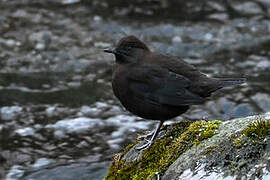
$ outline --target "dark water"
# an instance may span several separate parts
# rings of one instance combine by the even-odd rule
[[[62,104],[71,107],[76,107],[84,105],[90,105],[97,101],[101,99],[108,99],[108,94],[106,90],[111,87],[103,83],[91,82],[77,82],[72,86],[65,85],[57,88],[57,82],[61,81],[61,76],[67,77],[67,74],[43,73],[29,73],[25,74],[9,73],[0,74],[3,83],[0,85],[6,87],[0,90],[1,98],[0,103],[4,106],[12,106],[15,102],[19,104],[25,104],[23,103],[32,104]],[[44,84],[46,85],[44,89]],[[91,96],[88,95],[91,94]]]
[[[218,6],[205,0],[205,4],[192,1],[188,3],[179,1],[163,2],[148,1],[142,5],[142,1],[137,1],[127,4],[121,1],[85,1],[69,3],[65,1],[4,1],[0,2],[0,153],[0,179],[45,179],[55,178],[62,179],[100,179],[105,175],[112,157],[129,143],[135,140],[138,133],[152,128],[155,122],[143,120],[130,114],[123,109],[112,93],[110,82],[114,56],[103,53],[103,48],[113,46],[119,39],[127,34],[134,34],[144,41],[152,50],[183,57],[188,62],[195,65],[203,72],[212,77],[247,77],[247,83],[241,86],[222,90],[213,95],[211,99],[203,105],[192,106],[189,111],[176,120],[184,118],[192,120],[205,119],[209,120],[216,119],[226,120],[256,114],[262,114],[270,111],[270,47],[270,21],[265,17],[268,12],[258,7],[255,3],[231,4],[235,9],[235,13],[223,3],[217,2]]]

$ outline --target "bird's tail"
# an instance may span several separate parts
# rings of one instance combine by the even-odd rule
[[[222,87],[226,87],[238,85],[242,84],[246,82],[246,78],[219,78],[218,80],[221,86]]]

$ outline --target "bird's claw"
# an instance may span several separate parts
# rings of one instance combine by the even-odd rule
[[[156,138],[160,131],[160,129],[163,123],[163,121],[160,121],[155,130],[149,134],[147,135],[149,136],[151,135],[152,136],[150,140],[144,139],[148,142],[147,143],[141,146],[136,148],[138,150],[145,150],[149,148],[152,144],[153,142]]]
[[[151,140],[146,140],[149,141],[145,144],[139,147],[136,147],[136,149],[140,151],[141,150],[145,150],[149,148],[150,146],[151,148],[152,142]]]
[[[137,140],[138,139],[150,141],[148,140],[147,139],[147,138],[152,137],[152,136],[154,132],[155,131],[153,131],[149,133],[144,135],[138,136]]]
[[[151,132],[144,135],[141,135],[137,137],[137,140],[142,140],[151,141],[147,139],[150,137],[152,137],[155,132],[156,131],[151,131]],[[168,127],[165,126],[161,128],[160,131],[162,131]]]

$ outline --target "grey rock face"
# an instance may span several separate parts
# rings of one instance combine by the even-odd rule
[[[170,143],[165,139],[168,137],[167,131],[164,135],[159,134],[159,137],[150,149],[145,150],[145,152],[136,150],[137,144],[120,157],[119,161],[115,161],[113,164],[124,162],[124,165],[116,166],[112,165],[112,169],[116,168],[116,170],[109,173],[107,179],[110,179],[128,176],[138,176],[138,172],[137,165],[145,168],[139,169],[139,173],[142,171],[145,178],[168,180],[218,180],[254,179],[270,179],[269,164],[270,155],[269,151],[270,137],[270,114],[264,115],[252,116],[234,119],[227,121],[221,123],[215,131],[215,134],[199,142],[185,148],[189,142],[189,138],[195,135],[196,129],[193,125],[197,122],[190,124],[187,130],[183,131],[179,136],[171,137],[173,142],[177,148],[172,152],[165,148],[161,147],[163,144],[159,142],[167,141],[166,145],[172,147]],[[162,169],[157,168],[152,164],[166,163],[170,161],[173,155],[168,159],[162,154],[168,154],[169,151],[172,154],[179,154],[173,162],[168,164],[168,168]],[[167,126],[165,132],[172,128],[179,126],[179,124]],[[151,167],[157,172],[151,172]],[[156,152],[155,158],[151,155]],[[126,167],[130,170],[125,173]],[[159,154],[160,149],[165,150]],[[210,126],[210,124],[206,124],[203,126]],[[179,141],[180,136],[183,141]],[[198,136],[204,136],[202,133]]]
[[[263,173],[259,176],[263,179],[269,179],[270,175],[268,170],[269,166],[267,163],[270,157],[267,150],[263,151],[253,162],[248,161],[249,157],[242,157],[241,154],[242,149],[232,148],[231,151],[239,151],[237,163],[235,168],[241,171],[242,169],[243,174],[235,172],[233,169],[228,169],[224,163],[228,160],[224,159],[218,159],[217,157],[215,164],[208,159],[211,155],[211,151],[209,155],[205,155],[207,148],[215,148],[219,150],[217,147],[224,145],[224,142],[228,141],[231,137],[244,129],[251,123],[255,123],[258,119],[270,121],[270,115],[265,115],[263,116],[251,116],[249,117],[236,119],[222,123],[218,130],[218,133],[209,139],[207,139],[201,143],[197,146],[194,146],[182,154],[167,170],[162,178],[163,179],[167,179],[174,180],[172,179],[183,180],[187,179],[194,180],[224,179],[226,178],[231,179],[244,178],[257,177],[256,172],[260,172]],[[219,153],[222,158],[224,154],[234,154],[226,151],[229,148],[224,148],[225,151]],[[232,164],[234,162],[235,158],[229,158]],[[269,137],[266,137],[264,141],[269,142]],[[247,143],[246,147],[247,149],[249,145]],[[258,149],[260,148],[258,144]]]

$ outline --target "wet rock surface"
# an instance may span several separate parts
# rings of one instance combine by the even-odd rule
[[[113,155],[135,139],[138,133],[152,128],[156,121],[143,120],[124,111],[119,103],[113,96],[110,84],[113,60],[113,56],[103,53],[103,48],[109,47],[126,34],[134,34],[147,43],[153,50],[182,57],[199,68],[202,72],[214,77],[236,77],[243,76],[248,79],[247,85],[230,89],[225,89],[217,93],[204,105],[193,106],[188,112],[175,120],[188,119],[193,120],[204,119],[208,120],[217,119],[226,120],[270,111],[270,85],[269,81],[270,73],[270,55],[269,51],[270,39],[269,0],[240,3],[236,1],[231,2],[223,1],[205,1],[201,3],[194,1],[149,1],[142,6],[143,1],[134,1],[128,5],[121,1],[50,1],[24,1],[0,1],[0,119],[0,179],[26,179],[42,177],[50,177],[73,168],[79,170],[73,173],[92,179],[104,176]]]

